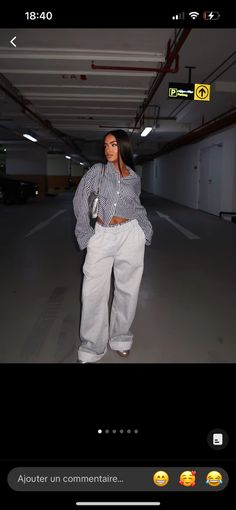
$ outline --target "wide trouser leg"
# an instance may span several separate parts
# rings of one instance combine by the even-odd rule
[[[145,244],[145,237],[143,232],[136,219],[132,224],[132,229],[126,230],[120,234],[120,245],[115,256],[114,263],[114,271],[115,287],[110,319],[110,338],[109,342],[111,349],[122,351],[131,349],[133,341],[133,335],[130,330],[130,328],[134,319],[137,305],[139,290],[143,272]]]
[[[78,351],[78,356],[79,360],[87,362],[95,362],[102,358],[107,350],[107,345],[109,337],[109,324],[108,305],[110,288],[111,272],[114,260],[110,253],[109,246],[104,245],[101,233],[96,233],[90,240],[88,245],[87,252],[83,268],[84,277],[82,291],[82,312],[80,330],[80,336],[81,344]]]

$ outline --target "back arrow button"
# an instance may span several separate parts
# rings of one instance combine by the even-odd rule
[[[14,36],[10,42],[14,47],[16,47],[16,43],[15,45],[14,41],[16,38],[16,36]]]

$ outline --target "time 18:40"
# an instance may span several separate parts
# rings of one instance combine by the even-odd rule
[[[49,12],[43,12],[37,13],[39,12],[30,11],[32,12],[25,12],[26,19],[29,20],[34,20],[38,19],[49,20],[49,21],[51,20],[53,16],[52,12],[48,11]]]

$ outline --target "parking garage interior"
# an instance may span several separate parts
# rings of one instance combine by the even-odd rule
[[[72,201],[80,179],[94,163],[101,160],[102,138],[111,129],[123,128],[131,136],[136,170],[142,181],[141,201],[146,209],[154,230],[152,244],[145,250],[145,265],[136,314],[133,324],[134,344],[128,360],[121,359],[110,349],[99,364],[133,363],[222,363],[236,361],[235,329],[236,282],[236,70],[235,29],[179,29],[167,28],[119,29],[37,29],[2,29],[0,35],[0,173],[2,178],[37,183],[38,195],[23,202],[14,200],[6,204],[3,188],[0,183],[1,265],[1,326],[0,363],[75,363],[77,356],[81,303],[82,267],[86,251],[80,251],[74,234],[75,222]],[[140,136],[146,126],[152,129],[146,137]],[[110,305],[113,285],[111,280]],[[194,99],[188,95],[194,90]],[[29,134],[35,141],[25,138]]]

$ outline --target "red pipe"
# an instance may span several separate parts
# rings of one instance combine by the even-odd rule
[[[191,29],[188,28],[184,29],[172,53],[170,51],[169,41],[168,40],[167,55],[167,60],[164,66],[163,67],[161,76],[157,76],[151,88],[143,106],[143,110],[142,111],[136,118],[135,123],[135,127],[142,118],[146,109],[148,106],[154,95],[158,89],[164,78],[166,73],[175,59],[178,58],[178,53],[188,36],[191,31]],[[132,132],[131,135],[133,134]]]
[[[109,70],[120,71],[129,71],[158,72],[165,72],[175,73],[179,71],[179,67],[178,66],[179,62],[178,55],[176,57],[175,67],[173,69],[169,68],[164,71],[163,68],[153,68],[137,67],[117,66],[105,66],[95,65],[92,60],[91,67],[93,69]]]

